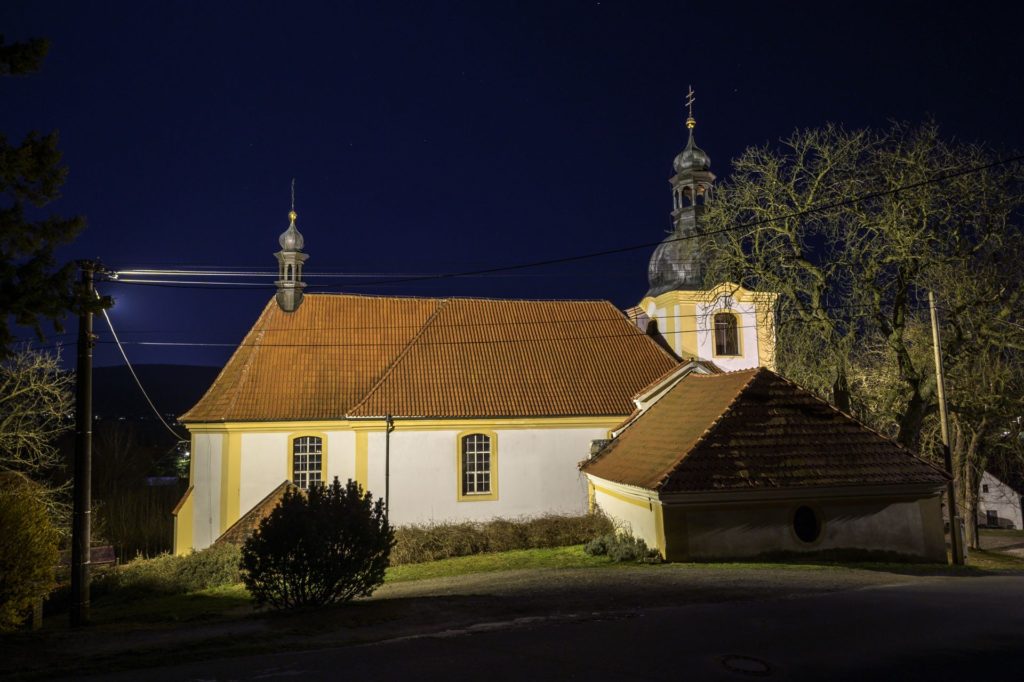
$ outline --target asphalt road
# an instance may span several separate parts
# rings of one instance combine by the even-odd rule
[[[1024,672],[1024,576],[942,578],[780,598],[762,597],[747,600],[603,610],[598,596],[590,610],[493,622],[390,639],[372,644],[215,660],[87,678],[113,680],[166,680],[391,679],[443,680],[666,680],[947,680],[1020,679]]]

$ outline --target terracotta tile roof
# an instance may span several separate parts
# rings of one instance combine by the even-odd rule
[[[280,502],[287,490],[301,490],[289,481],[284,481],[251,509],[243,515],[217,538],[213,544],[230,543],[242,546],[258,527],[263,518],[267,517]]]
[[[272,300],[205,396],[181,420],[185,422],[267,420],[309,420],[392,415],[399,417],[515,417],[627,415],[632,411],[631,394],[676,364],[675,359],[632,325],[622,313],[606,301],[536,301],[473,299],[434,299],[316,294],[306,296],[298,312],[284,314]]]
[[[909,483],[944,484],[945,474],[907,450],[769,370],[763,368],[723,374],[689,374],[582,468],[585,472],[604,479],[664,492],[678,492]]]

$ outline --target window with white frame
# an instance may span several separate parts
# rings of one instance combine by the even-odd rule
[[[462,496],[491,494],[491,457],[492,453],[490,437],[484,434],[470,434],[462,437],[461,441],[462,487]]]
[[[292,458],[292,482],[301,489],[308,490],[310,486],[322,483],[323,449],[322,438],[315,436],[304,436],[293,439]]]

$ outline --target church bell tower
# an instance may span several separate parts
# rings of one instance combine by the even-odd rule
[[[675,158],[673,164],[674,174],[669,180],[672,196],[672,230],[656,248],[650,259],[648,270],[649,288],[644,298],[631,314],[640,328],[659,336],[679,358],[711,361],[722,370],[730,371],[760,366],[775,367],[774,313],[776,294],[748,290],[737,284],[725,282],[712,286],[705,283],[705,254],[701,252],[699,235],[705,206],[713,200],[715,175],[711,171],[711,157],[696,145],[694,134],[696,123],[693,113],[694,94],[691,87],[687,99],[688,144]]]
[[[275,253],[279,266],[279,278],[275,283],[277,289],[276,300],[280,308],[286,312],[293,312],[299,308],[303,299],[303,291],[307,284],[302,281],[302,266],[309,256],[302,252],[304,245],[304,238],[298,230],[295,223],[297,215],[294,209],[294,180],[292,186],[292,209],[289,213],[290,224],[284,233],[280,235],[279,242],[282,251]]]

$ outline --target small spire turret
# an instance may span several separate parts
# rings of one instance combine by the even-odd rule
[[[303,263],[310,257],[302,251],[304,244],[304,239],[296,226],[297,214],[295,210],[294,188],[295,182],[293,178],[291,189],[291,209],[288,214],[289,226],[279,237],[280,251],[275,254],[279,265],[279,278],[275,283],[277,287],[276,300],[280,308],[286,312],[294,312],[301,304],[306,283],[301,280]]]

